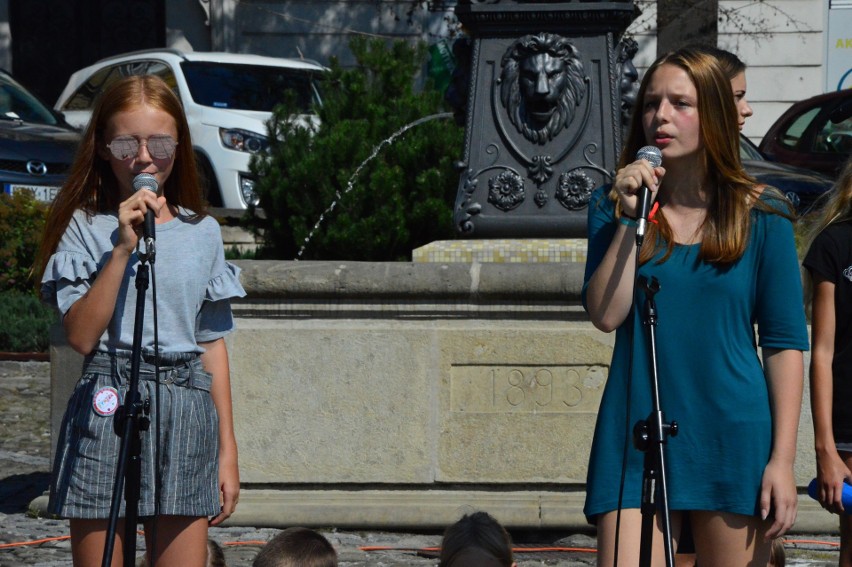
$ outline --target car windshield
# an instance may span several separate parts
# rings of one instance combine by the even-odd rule
[[[319,102],[313,72],[278,67],[238,64],[228,64],[209,62],[183,62],[181,65],[188,84],[191,96],[196,103],[210,107],[270,112],[284,100],[284,92],[289,89],[295,93],[296,103],[301,111],[309,113],[312,102]]]
[[[754,144],[744,136],[740,134],[740,159],[745,160],[763,160],[765,159]]]
[[[56,116],[34,96],[21,85],[6,75],[0,75],[0,119],[13,120],[20,120],[33,123],[53,125],[59,124]]]

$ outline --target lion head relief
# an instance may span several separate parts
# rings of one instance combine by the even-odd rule
[[[557,136],[562,129],[573,120],[574,114],[586,91],[583,65],[579,58],[577,49],[564,37],[549,32],[525,36],[517,40],[508,48],[501,61],[500,94],[501,101],[515,127],[529,140],[538,144],[543,144]]]

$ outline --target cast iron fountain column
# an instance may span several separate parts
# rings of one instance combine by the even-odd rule
[[[470,36],[470,67],[466,113],[465,151],[459,189],[453,215],[458,233],[466,238],[578,237],[585,236],[587,207],[592,189],[612,179],[622,142],[622,95],[636,77],[630,61],[636,50],[617,41],[634,17],[634,1],[589,1],[460,0],[455,11]]]

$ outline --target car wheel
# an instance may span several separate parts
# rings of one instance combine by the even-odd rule
[[[208,202],[209,206],[214,207],[223,207],[221,195],[216,178],[209,161],[204,155],[196,152],[196,161],[200,184],[202,189],[202,193],[204,197]]]

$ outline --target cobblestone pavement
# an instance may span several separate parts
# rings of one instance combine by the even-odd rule
[[[49,363],[0,361],[0,567],[28,565],[49,567],[71,565],[67,521],[33,517],[26,512],[31,501],[45,492],[49,481]],[[319,529],[338,550],[341,566],[425,566],[433,567],[438,564],[433,553],[425,549],[439,545],[441,534],[362,531],[341,531],[331,527]],[[248,567],[262,545],[279,531],[271,528],[229,527],[211,529],[210,537],[223,546],[228,566],[233,567]],[[811,536],[793,535],[787,545],[787,565],[827,567],[837,563],[836,548],[821,542],[837,543],[836,536]],[[519,567],[543,566],[574,567],[594,565],[595,555],[587,551],[557,552],[520,552],[516,556]],[[586,534],[512,533],[518,549],[531,546],[594,549],[595,539]],[[16,545],[40,540],[47,540],[37,544]]]

